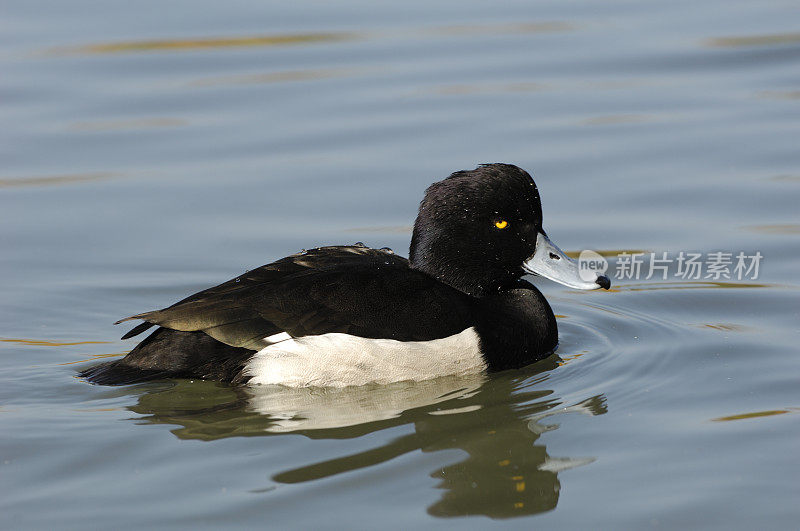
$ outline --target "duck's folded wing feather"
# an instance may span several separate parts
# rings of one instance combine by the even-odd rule
[[[125,336],[143,331],[153,325],[183,331],[202,331],[225,344],[257,350],[266,345],[265,338],[284,331],[294,337],[337,332],[372,338],[388,338],[406,341],[435,339],[460,332],[471,323],[468,297],[420,272],[410,269],[405,259],[377,250],[359,247],[326,247],[289,257],[256,269],[232,280],[193,295],[165,309],[139,314],[126,319],[143,319],[145,323],[138,325]]]

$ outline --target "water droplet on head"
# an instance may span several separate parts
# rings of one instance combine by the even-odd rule
[[[367,246],[362,242],[359,241],[352,245],[355,247],[358,247],[363,248]]]
[[[238,282],[236,283],[240,282],[241,278],[239,277],[238,276],[235,280],[235,282]]]
[[[394,252],[391,248],[387,247],[384,247],[379,250],[382,251],[388,254],[394,254]]]

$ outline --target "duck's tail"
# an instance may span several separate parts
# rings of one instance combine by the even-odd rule
[[[239,383],[241,372],[247,359],[253,355],[255,351],[249,349],[227,345],[200,331],[186,332],[159,327],[141,342],[122,359],[103,363],[83,370],[77,374],[91,383],[105,385],[125,385],[159,379],[176,378],[207,379]]]
[[[86,369],[78,373],[78,377],[86,379],[90,383],[102,385],[126,385],[170,377],[172,375],[168,371],[137,368],[124,363],[124,360],[117,360],[100,364]]]

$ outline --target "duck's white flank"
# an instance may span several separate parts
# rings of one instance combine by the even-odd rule
[[[264,338],[264,341],[270,345],[273,344],[291,339],[292,339],[292,336],[285,332],[281,332]]]
[[[480,372],[486,369],[486,364],[480,352],[478,335],[472,327],[457,334],[436,340],[406,342],[388,339],[369,339],[341,333],[332,333],[315,336],[305,336],[281,341],[261,349],[247,363],[244,370],[251,384],[279,384],[292,387],[340,387],[373,383],[387,383],[409,380],[423,380],[448,375],[463,375]]]

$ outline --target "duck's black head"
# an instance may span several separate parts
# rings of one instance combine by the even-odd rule
[[[473,170],[456,172],[429,187],[421,203],[412,238],[410,252],[411,265],[468,294],[480,297],[514,285],[524,273],[536,273],[579,289],[609,288],[608,278],[595,275],[587,281],[580,278],[577,264],[549,241],[542,227],[541,200],[535,183],[528,173],[515,165],[495,163],[482,165]]]

